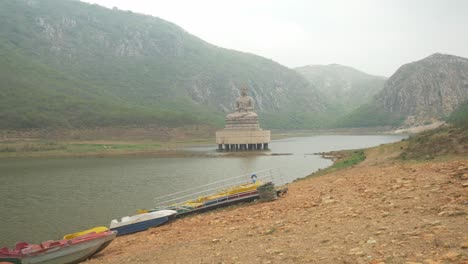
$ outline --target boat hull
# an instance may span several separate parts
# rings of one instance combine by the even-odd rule
[[[160,226],[169,221],[169,216],[163,216],[165,217],[161,217],[148,220],[136,223],[132,223],[125,225],[110,228],[110,229],[118,232],[117,236],[119,236],[134,233],[143,231],[148,229],[152,227]],[[174,216],[175,218],[175,213]]]
[[[185,206],[175,206],[165,207],[168,209],[177,210],[177,218],[183,217],[192,214],[200,213],[220,208],[242,203],[250,202],[260,198],[257,190],[249,190],[251,191],[241,192],[211,200],[206,201],[203,205],[196,208]],[[288,191],[288,187],[277,190],[276,192],[278,196],[283,195]],[[162,209],[154,209],[149,211],[152,212],[160,210]]]
[[[206,202],[204,206],[190,210],[182,210],[178,212],[177,217],[181,217],[186,216],[191,214],[200,213],[216,209],[241,203],[250,202],[254,200],[259,198],[258,192],[255,190],[247,192],[243,193],[240,193],[221,198],[214,201],[210,201]]]
[[[94,245],[90,246],[91,245],[78,245],[74,247],[70,247],[60,250],[56,252],[49,252],[45,254],[40,255],[29,258],[23,258],[21,263],[24,264],[71,264],[78,263],[85,260],[95,253],[102,243],[93,242]]]
[[[0,264],[2,263],[15,264],[22,264],[21,259],[17,258],[6,258],[0,257]]]
[[[97,254],[106,248],[112,241],[111,239],[110,241],[108,241],[102,244],[93,254],[88,257],[89,258],[90,258],[95,255]]]
[[[107,246],[116,236],[116,232],[110,232],[110,231],[105,234],[94,239],[78,238],[73,240],[68,240],[66,243],[59,246],[55,246],[37,251],[30,251],[30,253],[24,253],[25,251],[17,258],[11,258],[16,260],[16,262],[11,261],[12,263],[31,264],[74,264],[86,260],[101,250],[102,250],[104,245]],[[0,258],[0,261],[6,261],[6,258]]]

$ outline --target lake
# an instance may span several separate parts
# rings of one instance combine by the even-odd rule
[[[216,146],[190,148],[189,151],[213,153],[211,157],[197,157],[167,158],[143,156],[54,158],[8,158],[0,160],[0,247],[13,245],[20,240],[36,243],[51,239],[58,239],[67,234],[101,225],[108,226],[112,219],[135,214],[137,209],[154,207],[153,198],[197,186],[247,173],[269,169],[279,169],[284,179],[289,182],[308,175],[317,170],[331,165],[331,161],[312,154],[326,151],[362,148],[398,141],[407,136],[401,135],[318,135],[320,136],[300,137],[274,141],[270,145],[271,153],[288,153],[292,155],[284,155],[233,157],[215,153]]]

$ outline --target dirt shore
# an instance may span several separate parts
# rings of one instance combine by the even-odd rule
[[[164,226],[136,234],[117,238],[108,248],[87,263],[273,263],[428,263],[468,263],[468,161],[465,156],[446,160],[433,160],[429,162],[411,162],[395,159],[396,153],[381,146],[366,150],[367,159],[358,165],[317,177],[312,177],[289,184],[289,193],[273,202],[245,204],[177,220]]]

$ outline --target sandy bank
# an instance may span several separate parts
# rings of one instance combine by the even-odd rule
[[[288,194],[274,202],[247,204],[176,220],[168,225],[132,235],[117,238],[106,250],[87,263],[407,263],[467,263],[468,259],[468,160],[461,158],[457,160],[416,163],[398,161],[392,157],[396,154],[377,148],[366,150],[367,159],[359,165],[322,176],[310,178],[290,184]]]

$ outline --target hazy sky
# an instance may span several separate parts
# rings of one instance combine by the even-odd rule
[[[223,47],[257,54],[274,60],[288,67],[294,67],[312,64],[325,64],[336,63],[354,67],[372,74],[390,76],[402,64],[421,59],[436,52],[468,57],[468,1],[462,0],[354,0],[324,0],[320,1],[306,0],[190,0],[86,0],[86,2],[152,15],[172,22],[208,42]]]

